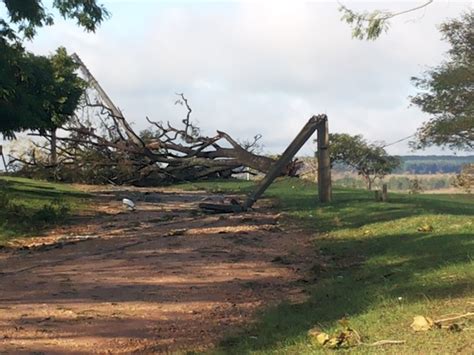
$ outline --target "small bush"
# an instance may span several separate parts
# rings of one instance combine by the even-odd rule
[[[25,208],[21,205],[15,204],[8,193],[3,192],[1,193],[0,194],[0,214],[4,217],[7,222],[8,218],[9,217],[24,217],[25,213]]]
[[[59,222],[64,221],[70,212],[70,208],[60,200],[56,200],[48,204],[44,204],[42,208],[34,213],[32,217],[32,221],[39,223],[55,223]]]
[[[410,179],[409,193],[412,194],[417,194],[423,191],[422,185],[422,181],[416,177],[412,179]]]
[[[3,192],[0,192],[0,209],[4,211],[8,209],[11,203],[11,201],[10,197],[7,193]]]
[[[464,190],[468,193],[471,193],[471,191],[474,186],[474,164],[468,164],[464,165],[461,172],[457,175],[456,176],[454,182],[453,180],[453,185]]]

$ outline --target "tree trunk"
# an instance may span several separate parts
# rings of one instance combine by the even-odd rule
[[[372,189],[372,180],[371,180],[369,175],[365,175],[367,176],[364,176],[365,180],[366,180],[367,186],[368,191],[371,191]]]
[[[56,165],[57,163],[57,137],[56,133],[57,129],[55,128],[51,130],[51,150],[50,161],[51,165]]]

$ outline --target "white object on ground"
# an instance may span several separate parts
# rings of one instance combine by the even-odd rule
[[[125,198],[122,201],[122,202],[124,206],[125,207],[130,210],[135,210],[135,204],[132,200]]]
[[[97,235],[70,235],[68,236],[63,236],[58,239],[60,241],[75,241],[92,239],[99,238],[99,236]]]

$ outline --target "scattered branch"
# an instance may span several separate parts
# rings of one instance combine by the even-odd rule
[[[394,13],[389,11],[379,10],[375,10],[371,12],[366,11],[362,12],[357,12],[348,8],[344,5],[340,5],[339,10],[343,15],[341,19],[352,27],[352,37],[361,40],[376,40],[382,33],[387,31],[390,25],[389,21],[395,17],[419,10],[426,7],[431,4],[435,0],[430,0],[420,5],[409,9]]]
[[[371,347],[381,346],[386,345],[395,345],[404,344],[407,342],[404,340],[381,340],[379,341],[375,341],[377,342],[366,344],[368,343],[364,343],[360,344],[363,345]]]
[[[460,315],[446,318],[435,320],[434,319],[434,323],[439,324],[444,322],[448,322],[465,318],[469,318],[474,317],[474,312],[467,312],[467,313]]]

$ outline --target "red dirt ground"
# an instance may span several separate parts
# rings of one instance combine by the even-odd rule
[[[46,235],[28,239],[0,251],[0,353],[124,353],[137,352],[154,353],[210,349],[229,334],[234,334],[254,320],[256,310],[282,301],[301,302],[306,296],[297,281],[305,276],[314,258],[310,235],[294,228],[281,229],[277,212],[261,204],[253,212],[224,215],[202,215],[196,205],[201,201],[222,201],[227,197],[202,193],[167,190],[129,189],[120,190],[94,191],[94,214],[77,219],[72,225],[56,229]],[[138,204],[135,212],[124,211],[121,202],[122,197],[132,197]]]

